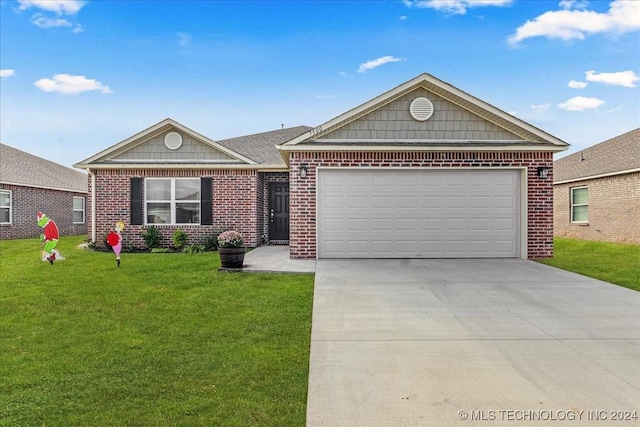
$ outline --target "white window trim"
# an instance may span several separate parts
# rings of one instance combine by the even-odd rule
[[[0,205],[0,208],[8,208],[9,210],[9,221],[7,222],[0,222],[0,224],[5,225],[12,225],[12,210],[13,197],[12,190],[1,189],[0,192],[7,193],[8,193],[9,197],[9,204],[8,206]]]
[[[198,200],[180,201],[175,201],[175,184],[177,180],[189,180],[200,181],[200,179],[196,177],[183,177],[179,178],[163,177],[156,177],[152,178],[145,178],[144,181],[144,224],[147,225],[163,226],[176,225],[201,225],[201,200],[202,194]],[[171,200],[151,200],[147,199],[147,182],[153,180],[170,180],[171,184]],[[149,203],[170,203],[171,217],[171,222],[165,223],[151,223],[147,222],[147,207]],[[177,217],[176,212],[176,205],[182,203],[197,203],[199,207],[199,215],[200,221],[197,223],[177,223],[176,220]]]
[[[77,199],[81,199],[82,201],[82,209],[80,210],[75,208],[75,203],[73,204],[72,209],[73,212],[81,211],[82,213],[82,220],[83,221],[79,222],[74,221],[73,224],[85,224],[86,222],[86,199],[85,197],[77,196],[73,196],[73,200]]]
[[[580,186],[576,187],[570,187],[570,222],[576,224],[588,224],[588,211],[589,203],[579,204],[575,204],[573,198],[574,200],[574,191],[581,189],[587,189],[588,192],[588,186]],[[587,221],[578,221],[574,220],[574,207],[587,206]]]

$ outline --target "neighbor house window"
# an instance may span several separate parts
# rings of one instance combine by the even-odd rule
[[[73,197],[73,223],[77,223],[80,224],[85,223],[85,197]]]
[[[201,182],[199,178],[189,178],[185,179],[177,178],[147,178],[145,181],[145,195],[146,223],[151,224],[200,224],[200,198]]]
[[[12,211],[11,207],[12,201],[12,192],[8,190],[0,190],[0,224],[11,224],[12,216]]]
[[[576,187],[571,189],[571,222],[585,223],[588,222],[588,187]]]

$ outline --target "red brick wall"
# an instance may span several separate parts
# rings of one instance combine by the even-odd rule
[[[317,166],[402,167],[526,167],[528,199],[527,206],[528,225],[527,248],[528,258],[547,258],[553,256],[553,204],[552,173],[545,181],[537,178],[537,166],[553,167],[552,153],[509,153],[489,152],[485,153],[463,152],[367,153],[329,153],[307,152],[305,153],[292,153],[290,164],[290,254],[292,258],[305,259],[316,259],[316,170]],[[308,172],[305,180],[299,177],[299,167],[302,162],[308,164]]]
[[[29,187],[4,184],[0,184],[0,188],[12,191],[12,224],[0,224],[0,239],[15,239],[39,237],[43,229],[37,225],[36,218],[37,212],[42,211],[56,222],[61,236],[80,235],[87,233],[87,222],[80,224],[73,224],[73,197],[85,197],[86,206],[89,206],[87,194]]]
[[[623,243],[640,244],[640,172],[562,184],[554,185],[554,209],[555,213],[554,224],[555,235],[557,236],[588,240],[605,241]],[[588,210],[588,224],[571,223],[570,216],[570,188],[588,186],[589,205]]]
[[[255,247],[260,243],[262,214],[258,202],[259,189],[256,170],[96,170],[96,244],[100,247],[104,247],[106,235],[117,221],[124,221],[126,225],[123,235],[125,243],[129,243],[135,248],[144,248],[144,242],[140,234],[147,226],[130,224],[130,177],[166,177],[171,178],[194,177],[212,177],[213,225],[170,225],[156,224],[162,236],[161,245],[167,247],[171,246],[171,238],[174,231],[179,228],[186,232],[188,236],[187,244],[200,244],[205,237],[217,232],[233,229],[243,234],[247,247]],[[87,202],[88,220],[90,225],[90,201]]]

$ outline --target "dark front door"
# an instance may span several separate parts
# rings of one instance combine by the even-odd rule
[[[269,241],[289,241],[289,183],[269,183]]]

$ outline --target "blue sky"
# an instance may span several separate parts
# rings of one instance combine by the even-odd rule
[[[168,117],[215,140],[299,125],[316,126],[422,73],[427,72],[572,144],[571,153],[640,126],[640,1],[529,0],[281,1],[152,1],[0,0],[0,141],[68,167]]]

